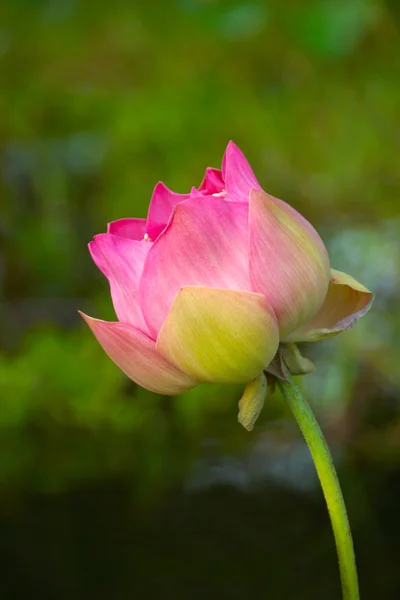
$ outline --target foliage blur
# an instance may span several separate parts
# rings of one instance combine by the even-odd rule
[[[377,294],[372,312],[351,331],[307,349],[318,370],[300,382],[316,411],[335,456],[354,531],[363,598],[399,599],[400,479],[400,246],[400,169],[400,9],[395,0],[236,0],[173,0],[166,2],[58,0],[4,0],[0,5],[0,524],[3,598],[102,598],[240,598],[256,594],[275,599],[333,599],[341,597],[334,545],[323,500],[307,450],[279,394],[270,397],[252,435],[242,430],[236,420],[240,388],[206,385],[177,398],[160,398],[134,385],[111,363],[77,315],[77,308],[97,317],[114,319],[106,281],[92,263],[85,244],[110,221],[127,216],[145,216],[152,189],[159,179],[182,193],[201,181],[206,166],[219,166],[226,143],[232,138],[246,153],[263,188],[292,204],[318,227],[329,248],[334,267],[352,274]]]

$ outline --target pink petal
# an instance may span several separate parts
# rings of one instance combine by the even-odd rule
[[[146,220],[138,218],[124,218],[109,223],[108,225],[107,232],[111,234],[116,235],[134,240],[143,240],[144,236],[146,232]]]
[[[297,330],[291,333],[285,341],[306,342],[318,341],[335,335],[353,326],[357,320],[363,316],[370,308],[372,304],[374,296],[367,288],[345,273],[331,269],[331,278],[328,292],[323,304],[320,309],[310,320]]]
[[[322,240],[309,222],[287,204],[261,191],[252,190],[250,194],[249,213],[250,265],[250,277],[253,290],[264,294],[270,302],[277,316],[282,339],[303,324],[317,312],[323,303],[328,288],[330,273],[328,255]]]
[[[170,190],[160,181],[155,187],[151,200],[147,220],[147,233],[151,240],[154,242],[166,226],[170,217],[174,207],[179,203],[190,198],[190,194],[182,194],[176,193]]]
[[[80,313],[107,354],[124,373],[137,384],[153,392],[169,395],[179,394],[195,386],[196,382],[165,359],[156,349],[155,342],[145,334],[134,327],[124,323],[103,321]]]
[[[193,198],[202,198],[204,197],[204,193],[203,193],[196,188],[197,187],[192,187],[191,189],[190,196],[191,200]]]
[[[162,325],[177,293],[181,287],[198,285],[240,290],[250,290],[248,270],[248,250],[247,205],[227,202],[222,199],[213,197],[204,197],[201,201],[194,199],[176,206],[168,226],[152,247],[147,257],[140,285],[140,301],[146,322],[152,335],[156,336]]]
[[[230,199],[237,202],[248,202],[249,196],[251,189],[262,190],[246,158],[239,148],[231,141],[230,141],[227,147],[223,158],[222,169],[222,174],[226,190]]]
[[[90,242],[89,247],[93,260],[109,281],[114,308],[119,320],[128,323],[146,332],[147,328],[141,310],[139,300],[139,282],[142,274],[144,262],[152,244],[144,241],[136,241],[110,234],[99,234]]]
[[[210,195],[224,191],[225,186],[221,170],[213,168],[206,168],[205,176],[201,184],[200,183],[199,191],[203,192],[206,195]]]

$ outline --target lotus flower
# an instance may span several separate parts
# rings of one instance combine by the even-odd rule
[[[265,395],[265,371],[277,353],[280,342],[316,341],[336,334],[349,327],[370,308],[373,296],[366,288],[348,275],[331,269],[326,248],[313,226],[292,207],[262,190],[245,157],[234,143],[229,142],[224,156],[221,170],[208,168],[201,185],[185,195],[173,192],[160,182],[155,187],[146,219],[128,218],[109,223],[107,233],[97,234],[89,246],[93,260],[109,281],[112,299],[118,322],[109,322],[82,315],[104,350],[129,378],[151,391],[169,395],[178,394],[202,382],[248,383],[242,402],[242,422],[250,429]]]

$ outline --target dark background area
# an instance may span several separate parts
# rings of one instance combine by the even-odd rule
[[[0,586],[2,600],[32,597],[55,599],[207,598],[340,599],[340,586],[334,543],[326,508],[307,449],[279,393],[271,395],[251,435],[236,423],[241,388],[205,385],[176,398],[159,397],[135,386],[111,363],[78,316],[78,308],[96,317],[114,319],[107,283],[92,262],[85,244],[112,219],[145,215],[153,187],[160,179],[180,193],[201,182],[205,166],[219,166],[227,142],[232,138],[246,153],[263,188],[293,205],[316,226],[329,248],[332,266],[349,273],[377,293],[372,311],[351,331],[306,349],[318,370],[300,381],[323,427],[337,465],[351,521],[358,560],[362,599],[397,600],[400,596],[400,291],[400,209],[400,10],[397,2],[379,0],[249,1],[186,0],[163,2],[56,0],[6,0],[0,4]]]

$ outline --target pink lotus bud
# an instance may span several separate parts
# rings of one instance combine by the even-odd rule
[[[312,226],[290,206],[263,192],[242,152],[230,141],[225,153],[221,170],[208,168],[201,185],[187,194],[176,194],[159,182],[154,189],[147,219],[123,219],[109,224],[107,233],[97,235],[89,245],[93,260],[109,281],[112,300],[118,321],[111,323],[84,316],[97,339],[114,362],[135,382],[158,393],[177,394],[201,382],[249,383],[242,405],[241,419],[250,429],[261,407],[265,391],[262,373],[273,360],[280,341],[312,340],[335,334],[350,325],[370,307],[372,294],[349,276],[330,270],[328,255],[322,240]]]

